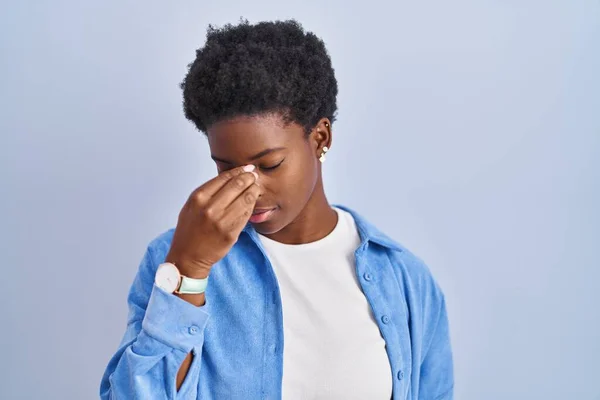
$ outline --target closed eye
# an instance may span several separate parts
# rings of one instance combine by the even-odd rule
[[[268,167],[265,167],[261,166],[260,168],[263,170],[273,170],[280,166],[283,162],[286,159],[284,158],[283,160],[276,165]]]

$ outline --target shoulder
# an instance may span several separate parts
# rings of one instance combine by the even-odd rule
[[[139,267],[140,273],[153,277],[160,263],[164,262],[171,245],[175,228],[171,228],[156,235],[150,240],[147,246],[142,260]]]
[[[153,289],[154,279],[159,264],[163,262],[170,247],[174,231],[174,228],[159,234],[150,240],[141,259],[138,266],[136,275],[131,285],[128,296],[128,301],[130,308],[129,320],[143,319],[143,315],[140,316],[140,310],[144,310],[148,303]]]
[[[166,255],[171,245],[175,229],[176,228],[171,228],[156,235],[149,243],[148,246],[148,251],[152,252],[155,255]]]
[[[390,250],[390,257],[395,269],[411,282],[415,287],[415,289],[420,289],[426,291],[432,290],[442,292],[428,265],[424,259],[414,253],[403,245],[399,243],[400,251],[394,250]]]
[[[412,322],[411,326],[415,335],[422,336],[425,343],[430,343],[432,335],[441,320],[446,314],[446,299],[442,290],[425,261],[404,246],[398,243],[402,250],[390,250],[388,254],[400,287]]]
[[[379,248],[384,249],[389,254],[390,260],[396,273],[403,282],[418,290],[440,290],[428,266],[425,261],[410,250],[404,245],[383,232],[366,218],[356,211],[346,206],[337,204],[334,206],[346,211],[352,215],[354,219],[362,240],[368,239],[369,241],[377,244]]]
[[[417,318],[428,324],[435,324],[445,304],[445,297],[442,289],[433,275],[428,265],[423,259],[404,247],[401,252],[395,251],[391,253],[390,257],[397,276],[412,316]]]
[[[431,298],[435,298],[439,301],[443,299],[443,294],[430,269],[424,259],[417,255],[403,244],[389,236],[356,211],[344,206],[337,206],[352,214],[362,239],[366,239],[377,244],[380,249],[384,249],[389,256],[392,266],[400,284],[405,290],[405,294],[409,297],[422,299]]]

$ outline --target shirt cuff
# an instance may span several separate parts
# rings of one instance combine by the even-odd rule
[[[170,293],[166,292],[154,284],[152,291],[142,324],[142,328],[147,335],[168,345],[188,353],[194,346],[202,344],[204,340],[204,330],[210,315],[208,313],[205,306],[196,306]]]

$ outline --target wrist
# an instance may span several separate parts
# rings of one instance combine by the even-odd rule
[[[195,279],[202,279],[207,278],[210,272],[211,266],[205,265],[200,263],[187,261],[183,258],[174,256],[167,255],[165,262],[171,263],[175,265],[179,271],[180,274],[187,277]]]
[[[196,279],[204,279],[208,277],[210,273],[210,268],[204,268],[200,269],[200,268],[189,267],[184,264],[177,264],[175,261],[174,263],[179,270],[181,275],[189,278]]]

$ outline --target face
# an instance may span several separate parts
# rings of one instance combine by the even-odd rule
[[[273,114],[251,117],[240,117],[216,123],[206,130],[212,157],[215,162],[219,173],[245,164],[254,164],[259,177],[258,181],[263,190],[262,196],[257,201],[255,209],[274,209],[266,221],[253,223],[254,229],[263,234],[272,234],[281,230],[298,218],[309,202],[316,188],[322,188],[320,163],[317,158],[322,146],[328,146],[329,136],[316,128],[308,137],[302,126],[296,123],[285,124],[280,115]]]

